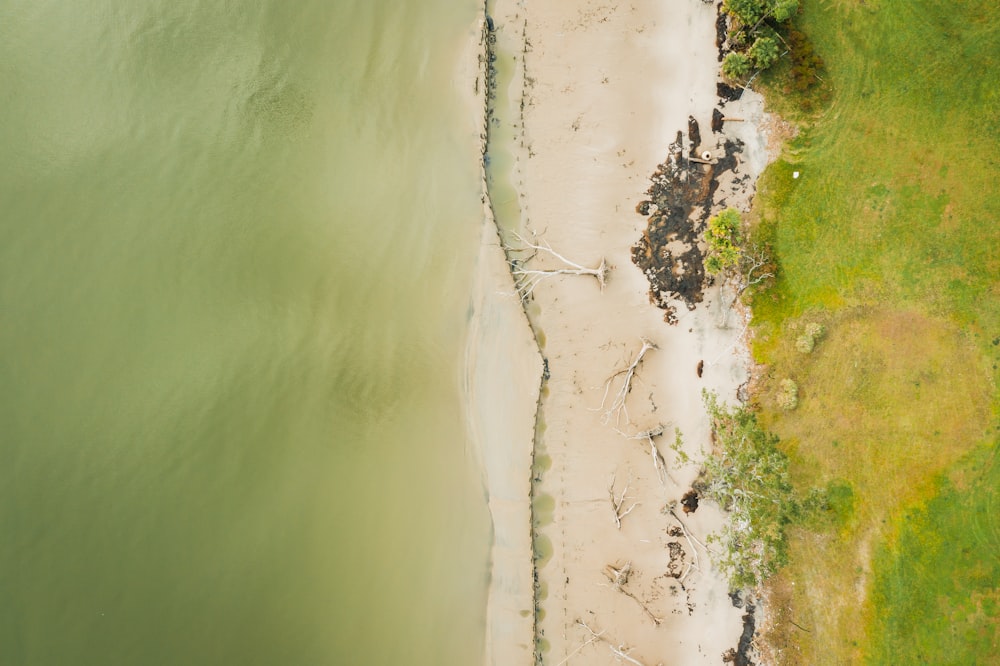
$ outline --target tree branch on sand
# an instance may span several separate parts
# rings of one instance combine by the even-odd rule
[[[652,439],[659,436],[664,433],[665,427],[661,424],[653,428],[631,435],[615,427],[616,432],[628,439],[648,442],[650,454],[653,462],[654,469],[661,484],[665,486],[669,475],[667,471],[665,460]]]
[[[616,474],[613,474],[608,489],[611,505],[614,515],[616,526],[620,531],[621,527],[621,521],[625,517],[634,509],[638,506],[639,502],[626,499],[632,479],[631,474],[620,494],[616,494],[614,490],[616,479]],[[631,501],[631,504],[626,507],[626,503]]]
[[[648,606],[630,591],[624,588],[633,572],[630,561],[619,567],[611,564],[606,565],[604,571],[605,575],[611,583],[613,588],[618,591],[634,600],[657,627],[661,624],[662,620],[651,611]]]
[[[585,646],[596,641],[601,641],[607,644],[610,650],[619,662],[631,664],[634,666],[645,666],[645,664],[629,654],[632,649],[623,643],[617,644],[608,638],[605,631],[596,631],[584,622],[578,619],[576,623],[587,631],[591,637],[580,649]]]
[[[621,425],[623,417],[625,424],[631,424],[626,405],[627,397],[631,390],[633,380],[639,365],[648,351],[659,348],[646,337],[640,338],[642,345],[631,364],[613,373],[606,381],[601,404],[595,411],[605,410],[602,416],[602,423],[607,424],[613,422],[617,426]],[[612,386],[618,378],[624,376],[620,388],[616,391],[609,406],[608,401]]]
[[[557,252],[544,240],[533,242],[526,239],[515,232],[511,232],[513,236],[523,247],[516,248],[506,245],[508,254],[527,249],[535,251],[525,259],[510,259],[509,263],[514,280],[516,293],[523,302],[530,299],[534,290],[538,285],[549,277],[561,275],[588,275],[597,279],[602,293],[606,285],[610,267],[603,257],[597,268],[590,268],[577,263]],[[551,269],[529,269],[524,266],[540,253],[546,254],[563,263],[564,267]]]
[[[692,559],[684,573],[677,579],[682,583],[692,569],[700,571],[700,558],[694,544],[695,541],[708,551],[707,547],[695,538],[689,531],[684,523],[671,507],[669,511],[670,515],[677,521],[683,535],[687,541],[692,555]]]

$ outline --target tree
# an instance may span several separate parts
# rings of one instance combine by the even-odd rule
[[[740,262],[741,254],[739,246],[741,239],[741,217],[739,211],[733,208],[727,208],[709,220],[705,234],[705,238],[708,248],[708,255],[705,260],[705,270],[712,274],[719,274],[738,267]]]
[[[788,458],[777,448],[778,438],[760,427],[754,413],[742,406],[731,408],[720,405],[715,395],[705,391],[703,396],[710,418],[713,436],[713,450],[707,459],[697,485],[700,492],[728,512],[728,519],[720,534],[713,537],[724,549],[718,564],[728,575],[733,589],[743,589],[755,587],[787,562],[786,528],[799,513],[799,504],[793,492],[788,475]]]
[[[769,67],[778,59],[780,52],[778,43],[774,38],[767,36],[762,36],[757,38],[748,51],[748,54],[758,69],[765,69]]]
[[[513,236],[523,247],[517,248],[505,244],[505,250],[509,258],[517,251],[529,249],[534,252],[525,259],[508,259],[517,294],[523,302],[527,302],[532,296],[534,289],[543,281],[549,277],[563,275],[588,275],[597,279],[602,293],[606,285],[610,268],[603,257],[598,267],[590,268],[572,261],[556,251],[544,240],[534,243],[514,232]],[[540,254],[551,256],[561,262],[564,267],[547,269],[526,269],[526,264]]]
[[[723,4],[723,8],[725,12],[737,19],[743,24],[749,26],[754,24],[762,18],[767,10],[768,1],[764,0],[724,0]]]
[[[747,76],[752,70],[753,63],[747,55],[734,51],[727,54],[723,61],[722,68],[723,75],[727,78],[732,80],[741,79]]]
[[[771,14],[777,22],[781,23],[787,21],[792,18],[799,8],[799,0],[771,0]]]
[[[764,19],[773,18],[775,22],[782,23],[791,18],[798,10],[799,0],[724,0],[723,5],[724,11],[744,25],[754,30]]]
[[[730,46],[733,50],[724,59],[722,69],[724,76],[731,79],[740,79],[746,77],[753,69],[764,70],[771,66],[781,55],[776,32],[792,18],[799,8],[799,0],[723,0],[723,10],[732,18],[728,37]]]

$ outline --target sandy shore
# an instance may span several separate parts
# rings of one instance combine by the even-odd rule
[[[699,120],[712,150],[723,140],[708,133],[716,98],[715,6],[691,0],[634,0],[625,4],[568,0],[558,3],[499,2],[493,16],[497,48],[515,55],[515,70],[509,78],[511,106],[523,113],[506,117],[516,137],[510,179],[516,184],[520,205],[515,226],[526,238],[532,234],[577,263],[596,267],[604,258],[614,267],[604,291],[592,277],[560,275],[539,282],[528,310],[548,376],[540,396],[540,429],[530,478],[532,451],[522,438],[533,433],[541,359],[524,322],[495,234],[484,233],[476,327],[470,343],[471,385],[496,534],[489,610],[487,664],[576,664],[639,663],[717,664],[741,640],[744,610],[734,607],[726,584],[701,542],[722,524],[719,509],[703,502],[696,512],[684,515],[678,503],[697,475],[697,465],[683,465],[669,445],[680,431],[685,453],[697,462],[708,448],[710,433],[700,394],[705,388],[732,402],[747,377],[743,316],[726,308],[733,296],[711,287],[695,310],[679,307],[676,325],[665,324],[663,311],[650,304],[647,281],[629,257],[647,222],[635,210],[678,130],[687,130],[689,115]],[[716,198],[746,209],[750,184],[767,162],[760,98],[748,95],[724,109],[745,122],[726,122],[724,132],[747,143],[740,159],[742,181],[721,183]],[[609,408],[624,376],[611,377],[634,360],[644,338],[656,345],[639,364],[623,411]],[[666,463],[665,475],[655,469],[649,440],[628,437],[662,425],[665,433],[653,441]],[[618,494],[629,484],[623,508],[636,505],[617,525],[609,493],[612,477]],[[556,258],[541,252],[524,265],[534,269],[565,268]],[[609,578],[609,568],[630,566],[631,576],[617,588]],[[531,610],[531,546],[536,551],[534,614]]]

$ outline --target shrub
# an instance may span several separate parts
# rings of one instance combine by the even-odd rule
[[[741,241],[741,217],[738,210],[731,208],[727,208],[709,220],[704,236],[708,247],[708,255],[705,261],[705,270],[712,274],[717,274],[738,266],[741,258],[741,253],[738,245]]]
[[[728,54],[723,62],[722,70],[725,77],[732,79],[740,79],[746,77],[755,66],[758,70],[768,69],[781,55],[775,30],[787,23],[799,9],[799,0],[724,0],[722,8],[731,18],[728,39],[734,51]]]
[[[798,387],[796,382],[791,379],[783,379],[779,384],[779,391],[776,398],[776,401],[779,407],[787,411],[794,410],[798,404]]]
[[[825,335],[825,328],[822,324],[816,323],[810,323],[806,325],[805,330],[806,335],[810,336],[816,341]]]
[[[780,52],[778,43],[774,38],[767,36],[763,36],[757,38],[748,51],[748,55],[754,62],[758,69],[765,69],[769,67],[778,59]]]
[[[817,341],[825,335],[825,328],[822,324],[816,323],[810,323],[805,326],[804,333],[797,337],[795,344],[797,350],[807,354],[812,352]]]
[[[787,32],[785,40],[789,47],[789,55],[792,66],[791,70],[792,88],[798,92],[805,92],[811,89],[820,82],[819,72],[824,68],[824,63],[821,57],[815,53],[813,45],[805,34],[800,31],[792,29]]]
[[[722,65],[722,72],[725,77],[732,80],[744,78],[752,71],[753,65],[752,61],[747,55],[734,51],[726,55]]]

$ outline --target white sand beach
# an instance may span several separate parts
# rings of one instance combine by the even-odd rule
[[[481,266],[485,277],[477,311],[478,322],[470,346],[471,381],[496,533],[488,627],[487,664],[531,664],[536,645],[544,664],[662,663],[715,664],[740,640],[743,610],[733,606],[725,581],[702,544],[722,523],[721,511],[704,501],[695,513],[684,514],[678,503],[697,475],[697,464],[682,465],[669,446],[679,429],[685,453],[697,462],[711,444],[701,393],[704,388],[731,402],[747,376],[744,315],[727,307],[733,296],[710,287],[696,310],[679,307],[677,324],[665,324],[663,311],[650,304],[647,280],[631,260],[630,249],[641,236],[647,220],[634,211],[674,138],[693,115],[707,133],[716,99],[715,5],[689,0],[635,0],[621,4],[571,0],[559,3],[499,2],[494,20],[497,47],[518,54],[511,92],[524,114],[513,123],[518,136],[514,173],[521,203],[520,233],[585,266],[612,265],[606,290],[590,276],[562,275],[544,278],[533,291],[529,310],[549,376],[541,396],[542,433],[536,443],[533,487],[528,472],[533,431],[541,360],[520,310],[496,235],[485,232]],[[767,161],[760,98],[749,94],[725,107],[744,121],[727,123],[725,131],[747,143],[739,163],[752,182]],[[646,339],[654,345],[638,365],[622,410],[611,408],[625,375],[612,376],[630,365]],[[746,209],[748,187],[722,183],[716,198]],[[531,534],[525,527],[534,515],[538,607],[531,615]],[[662,426],[665,433],[651,441],[666,463],[665,474],[655,468],[649,439],[629,437]],[[558,259],[542,251],[529,260],[533,270],[566,268]],[[619,495],[629,483],[621,509],[634,508],[617,523],[609,488]],[[492,394],[477,392],[476,377],[502,372],[504,382],[482,381]],[[628,581],[614,586],[608,574],[629,566]]]

